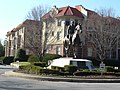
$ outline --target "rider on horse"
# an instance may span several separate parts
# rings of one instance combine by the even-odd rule
[[[75,31],[75,25],[73,21],[72,21],[70,25],[68,27],[68,32],[70,43],[71,45],[72,43],[72,38]]]

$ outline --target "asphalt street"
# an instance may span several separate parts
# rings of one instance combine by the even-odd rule
[[[5,75],[1,75],[6,71],[12,70],[12,68],[5,66],[1,68],[0,66],[0,90],[119,90],[120,88],[120,83],[82,83],[66,82],[59,82],[43,81],[31,79],[17,77],[3,76]]]

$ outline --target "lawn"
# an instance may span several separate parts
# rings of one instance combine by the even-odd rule
[[[29,65],[31,63],[29,62],[19,62],[19,66],[24,65]],[[13,64],[17,64],[17,62],[13,62]]]

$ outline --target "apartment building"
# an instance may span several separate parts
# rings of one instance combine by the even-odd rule
[[[75,7],[66,6],[66,7],[57,8],[55,5],[50,11],[51,12],[49,12],[43,16],[43,31],[46,31],[51,29],[51,34],[48,35],[52,35],[49,37],[51,37],[48,42],[47,52],[50,53],[59,54],[63,56],[65,55],[65,51],[63,42],[64,38],[68,33],[67,28],[68,30],[68,27],[73,20],[77,26],[78,23],[82,23],[81,24],[87,19],[87,17],[93,13],[96,13],[90,10],[85,9],[82,5],[79,5]],[[46,27],[49,25],[47,24],[49,19],[50,18],[53,17],[54,19],[54,21],[49,29],[49,27]],[[82,32],[81,36],[82,36],[81,38],[84,44],[85,42],[84,32],[83,34]],[[54,37],[54,42],[50,43],[53,39]],[[86,53],[86,52],[84,53],[83,51],[83,55],[87,54]],[[87,52],[91,53],[90,51]],[[88,50],[90,50],[89,48]],[[90,53],[89,55],[91,55]]]
[[[45,42],[46,46],[43,45],[45,49],[46,53],[57,54],[64,56],[65,55],[64,40],[65,37],[68,33],[67,29],[71,22],[74,21],[76,25],[79,23],[83,24],[87,19],[90,15],[95,14],[97,14],[93,11],[89,10],[85,8],[81,5],[80,5],[73,7],[69,6],[58,8],[55,6],[52,7],[51,10],[42,17],[42,40],[41,40],[44,45]],[[27,20],[9,32],[7,32],[6,46],[5,51],[5,56],[14,56],[17,50],[17,49],[21,48],[25,49],[27,54],[32,54],[32,52],[30,49],[31,46],[27,46],[29,45],[25,42],[31,42],[32,44],[32,41],[30,41],[27,39],[28,35],[34,36],[36,35],[32,33],[35,32],[35,27],[37,27],[36,22],[37,24],[39,23],[33,20]],[[82,58],[91,57],[96,57],[96,51],[93,46],[91,42],[90,42],[85,38],[85,34],[84,32],[85,28],[84,27],[86,26],[82,26],[84,30],[83,31],[81,35],[82,44],[83,45],[78,48],[81,48],[82,56],[81,56]],[[114,59],[119,60],[120,60],[120,44],[118,39],[118,43],[116,49],[115,47],[114,55]],[[37,46],[36,48],[38,48]],[[27,48],[28,47],[30,48]]]
[[[30,46],[26,43],[33,43],[27,38],[29,37],[30,39],[30,37],[34,38],[32,30],[33,31],[35,32],[35,27],[37,27],[38,21],[30,20],[25,20],[25,21],[12,30],[6,33],[8,34],[6,35],[7,37],[5,41],[6,45],[5,43],[5,56],[15,56],[15,54],[19,48],[25,49],[26,50],[26,54],[28,55],[32,53],[32,51],[31,51],[26,47],[28,47]]]
[[[63,45],[64,38],[68,33],[67,29],[71,22],[74,21],[76,25],[77,24],[79,23],[83,24],[87,19],[89,17],[93,14],[97,14],[96,12],[89,10],[85,8],[81,5],[77,5],[79,6],[71,7],[69,6],[58,8],[55,6],[46,14],[43,17],[43,27],[44,25],[43,30],[44,32],[47,31],[51,30],[51,34],[49,33],[50,38],[49,39],[48,43],[47,50],[48,53],[59,54],[63,56],[65,55],[65,51],[64,44]],[[82,55],[81,57],[83,58],[90,57],[97,57],[95,48],[94,48],[92,43],[88,41],[85,37],[84,30],[83,33],[81,35],[82,45],[81,49]],[[115,61],[116,60],[120,59],[120,52],[119,45],[118,44],[114,51],[113,53],[111,50],[111,53],[110,58],[114,57]],[[54,18],[54,22],[52,22],[52,24],[49,28],[48,22],[50,17]],[[52,39],[54,42],[51,43]],[[82,26],[84,29],[85,30],[84,26]],[[43,35],[44,37],[44,34]]]

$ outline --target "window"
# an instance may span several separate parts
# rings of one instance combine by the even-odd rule
[[[60,47],[58,45],[56,49],[56,54],[59,54],[60,56]]]
[[[70,25],[70,21],[65,21],[65,25],[68,26]]]
[[[88,67],[86,65],[85,61],[70,61],[70,65],[78,66],[79,68],[84,69],[88,69]]]
[[[116,59],[116,50],[111,50],[111,57],[112,59]]]
[[[54,31],[52,31],[52,36],[54,36]]]
[[[77,63],[77,61],[70,61],[70,65],[78,66]]]
[[[60,36],[61,32],[59,30],[57,33],[57,40],[60,40]]]
[[[88,56],[91,57],[92,55],[92,48],[88,48]]]
[[[60,26],[61,26],[61,21],[59,19],[57,25]]]
[[[75,26],[78,25],[78,21],[79,20],[75,19]]]
[[[51,45],[51,51],[53,49],[53,45]]]

